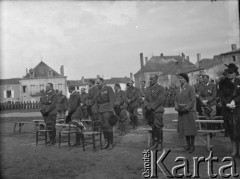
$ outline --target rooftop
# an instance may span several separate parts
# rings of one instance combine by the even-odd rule
[[[22,78],[12,78],[10,79],[0,79],[0,85],[9,85],[16,84],[20,84],[19,80]]]
[[[30,72],[31,70],[34,74],[34,77],[31,78],[48,78],[49,76],[49,71],[52,71],[52,77],[62,77],[62,75],[61,75],[50,67],[45,63],[41,61],[34,69],[30,69],[28,73],[27,72],[26,76],[23,77],[23,79],[30,78]]]

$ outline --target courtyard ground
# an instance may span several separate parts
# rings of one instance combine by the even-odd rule
[[[140,125],[136,130],[128,129],[128,133],[124,136],[119,136],[116,129],[114,136],[114,149],[110,151],[106,150],[99,150],[94,152],[91,145],[87,146],[84,152],[81,147],[72,147],[69,149],[68,145],[63,143],[59,149],[58,144],[45,146],[45,144],[35,145],[35,133],[30,133],[34,131],[34,126],[28,125],[24,126],[21,134],[13,134],[13,128],[14,122],[19,120],[28,121],[35,119],[42,119],[37,114],[35,118],[29,111],[30,117],[27,117],[25,114],[9,115],[5,112],[5,116],[1,115],[1,169],[2,177],[8,179],[67,179],[71,178],[75,179],[138,179],[143,178],[142,171],[144,164],[142,151],[147,148],[147,133],[141,129],[145,126],[140,119]],[[164,132],[164,150],[171,149],[169,155],[164,162],[169,169],[181,163],[174,162],[177,156],[184,156],[189,160],[190,172],[193,172],[193,157],[207,157],[209,153],[201,139],[196,136],[196,151],[191,154],[182,151],[185,144],[184,139],[179,138],[176,132]],[[214,146],[213,151],[213,155],[219,158],[219,162],[214,162],[213,167],[213,172],[217,174],[220,167],[230,162],[221,162],[223,157],[231,153],[230,140],[221,133],[216,135],[213,139]],[[176,124],[172,124],[172,120],[177,118],[176,114],[169,113],[164,115],[165,128],[176,128]],[[207,163],[200,163],[200,178],[209,178],[207,171]],[[158,168],[158,178],[168,178],[161,172]],[[237,172],[240,173],[240,160],[236,160]],[[157,155],[160,156],[162,152],[160,150]]]

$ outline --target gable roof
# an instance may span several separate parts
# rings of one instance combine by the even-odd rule
[[[19,78],[12,78],[10,79],[0,79],[0,85],[9,85],[16,84],[20,84],[19,80],[21,79]]]
[[[216,58],[211,59],[209,58],[204,58],[200,61],[199,62],[199,68],[208,69],[217,65],[222,64],[222,62],[220,58],[217,58],[217,55]]]
[[[50,69],[52,71],[53,75],[53,77],[62,77],[62,75],[61,75],[54,70],[45,63],[41,61],[34,69],[32,69],[34,73],[34,78],[45,78],[49,77],[48,75]],[[26,73],[28,74],[22,78],[30,78],[30,73]]]
[[[227,52],[220,54],[222,55],[226,55],[230,54],[239,53],[240,52],[240,48],[238,48],[238,49]]]
[[[195,65],[189,61],[185,59],[181,56],[179,55],[175,55],[177,56],[152,56],[150,60],[135,74],[134,75],[134,76],[144,72],[153,72],[160,71],[164,72],[159,76],[170,74],[174,74],[177,69],[178,72],[180,68],[180,72],[181,71],[186,68],[193,68]],[[184,69],[181,69],[182,68]]]

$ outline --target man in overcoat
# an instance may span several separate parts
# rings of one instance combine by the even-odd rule
[[[45,122],[47,130],[48,129],[53,131],[51,132],[49,132],[49,135],[50,141],[53,144],[57,143],[56,142],[56,126],[55,128],[56,123],[57,109],[56,107],[57,103],[57,95],[53,89],[53,85],[52,83],[48,83],[46,87],[46,91],[43,95],[41,102],[42,103],[40,111],[41,112]]]
[[[148,114],[146,117],[147,121],[148,119],[149,124],[152,128],[152,134],[153,144],[152,149],[157,149],[160,144],[162,148],[163,137],[163,133],[162,129],[163,125],[163,120],[164,106],[163,108],[165,97],[165,91],[163,87],[158,84],[157,85],[158,76],[156,75],[154,76],[150,77],[150,85],[146,90],[146,94],[144,104],[146,110],[146,114]],[[148,116],[152,116],[153,118],[154,119],[149,119],[150,117]]]
[[[113,126],[110,125],[109,122],[114,114],[114,110],[115,98],[114,92],[112,88],[108,86],[107,87],[103,78],[99,78],[96,80],[96,84],[98,88],[97,99],[96,97],[97,103],[97,107],[98,117],[102,124],[102,126],[104,137],[107,141],[107,144],[102,148],[111,150],[113,147]]]

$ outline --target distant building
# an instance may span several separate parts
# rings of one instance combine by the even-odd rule
[[[21,79],[19,80],[20,84],[20,100],[23,101],[39,101],[40,99],[41,94],[46,88],[46,84],[48,83],[52,83],[54,88],[54,90],[62,91],[65,96],[67,92],[67,83],[66,76],[64,76],[64,68],[62,65],[60,69],[60,74],[43,62],[42,61],[34,68],[29,70],[25,76]]]
[[[20,78],[13,78],[11,79],[0,79],[0,103],[11,102],[15,102],[20,101],[20,81],[19,83]]]
[[[145,64],[144,66],[143,55],[144,54],[140,53],[140,61],[141,67],[139,71],[135,74],[134,75],[136,87],[140,87],[140,83],[144,80],[148,85],[149,81],[149,78],[154,75],[158,75],[159,79],[158,83],[164,87],[170,87],[171,85],[175,85],[176,81],[177,81],[176,76],[177,73],[188,71],[191,69],[195,68],[195,64],[191,63],[188,56],[185,56],[182,52],[182,55],[169,56],[165,56],[161,53],[160,56],[152,56],[149,60],[145,57]]]
[[[198,59],[198,63],[196,65],[197,70],[193,72],[191,71],[188,72],[190,79],[193,83],[196,83],[196,76],[200,74],[205,74],[209,75],[210,79],[216,80],[217,78],[221,77],[222,74],[224,70],[224,69],[228,68],[224,64],[235,63],[237,67],[238,66],[240,72],[240,48],[237,49],[236,43],[231,45],[232,49],[232,50],[227,52],[216,55],[212,58],[208,58]]]

